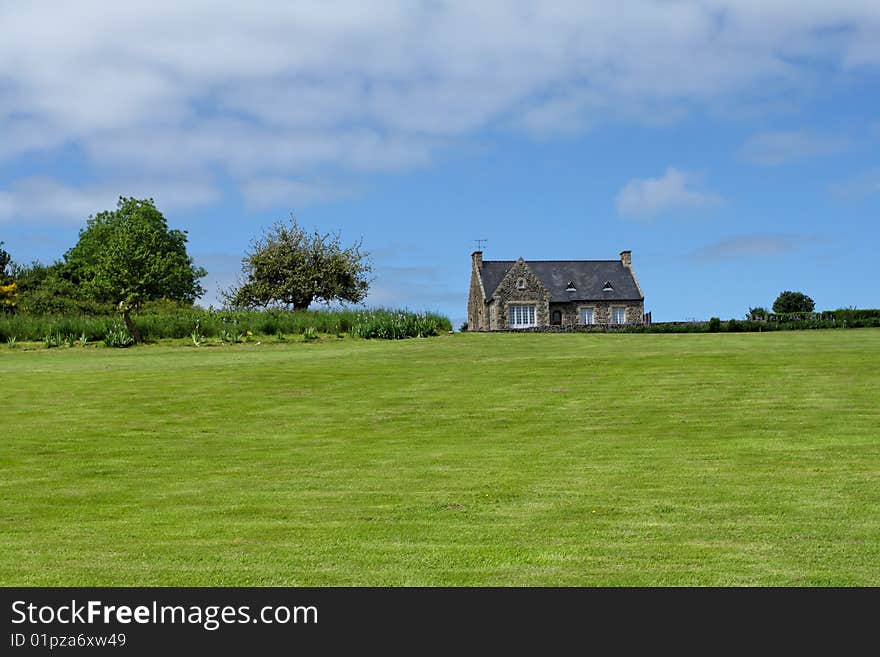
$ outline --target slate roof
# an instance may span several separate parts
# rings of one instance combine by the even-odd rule
[[[643,300],[629,268],[625,267],[619,259],[607,261],[526,261],[527,265],[551,293],[551,302],[567,301],[596,300]],[[483,261],[481,272],[483,284],[487,299],[491,298],[503,278],[515,263],[514,261]],[[577,290],[573,292],[565,291],[571,281]],[[606,282],[610,282],[613,290],[609,291],[603,290]]]

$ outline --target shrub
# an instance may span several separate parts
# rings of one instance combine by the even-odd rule
[[[846,325],[847,327],[854,328],[876,327],[880,327],[880,317],[872,317],[874,318],[856,319]]]
[[[730,319],[727,323],[727,332],[740,332],[743,330],[741,325],[738,321],[734,319]]]
[[[721,322],[720,318],[716,317],[712,317],[708,322],[708,328],[709,332],[719,332],[721,329]]]
[[[18,295],[16,282],[13,282],[6,285],[0,284],[0,311],[11,314],[15,312],[17,304]]]
[[[844,308],[833,311],[833,315],[837,321],[844,322],[851,326],[853,322],[861,320],[880,319],[880,309],[867,309]]]
[[[59,315],[106,315],[115,312],[112,304],[89,300],[82,297],[80,288],[67,278],[61,263],[47,266],[36,263],[26,266],[15,266],[13,272],[18,288],[19,299],[17,305],[18,312],[34,315],[54,314]]]
[[[239,331],[237,321],[233,321],[227,326],[224,321],[224,328],[221,329],[219,336],[223,342],[232,343],[239,343],[244,341],[244,333]]]
[[[104,338],[104,342],[106,346],[114,348],[125,348],[133,345],[135,342],[133,338],[128,332],[124,325],[116,322],[108,331]]]
[[[461,333],[462,332],[467,332],[468,330],[468,324],[469,323],[465,322],[461,324],[459,329]]]
[[[55,333],[44,335],[44,344],[47,349],[64,346],[68,347],[72,347],[77,343],[77,337],[71,334]]]
[[[746,319],[752,321],[757,321],[766,320],[769,313],[767,309],[763,307],[753,307],[749,309],[747,316],[746,314]]]

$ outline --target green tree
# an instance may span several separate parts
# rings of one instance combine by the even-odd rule
[[[364,252],[360,240],[349,247],[343,247],[338,233],[306,233],[292,215],[290,221],[277,223],[258,240],[254,242],[242,262],[244,282],[223,293],[228,305],[235,307],[261,307],[278,306],[293,309],[305,309],[314,301],[328,302],[340,300],[357,304],[366,297],[370,282],[368,276],[372,269],[368,253]]]
[[[814,302],[811,298],[800,292],[788,291],[783,291],[774,302],[772,308],[774,313],[797,313],[812,312],[815,306]]]
[[[64,257],[67,274],[83,293],[99,302],[112,302],[122,315],[128,331],[138,343],[142,338],[131,317],[143,302],[165,298],[171,300],[191,304],[204,292],[198,280],[207,274],[203,268],[196,267],[186,251],[186,232],[169,228],[165,218],[151,199],[145,200],[120,197],[116,210],[102,212],[88,219],[86,227],[80,231],[78,242]]]
[[[114,304],[107,302],[99,302],[86,295],[81,288],[71,278],[64,260],[49,265],[33,262],[29,265],[14,264],[12,268],[12,277],[17,285],[19,294],[18,307],[19,312],[34,315],[48,314],[65,315],[103,315],[114,312]]]
[[[12,265],[12,260],[10,254],[2,248],[4,242],[0,241],[0,284],[11,283],[12,273],[11,269]]]
[[[10,254],[2,248],[4,242],[0,241],[0,311],[7,313],[12,313],[16,310],[18,298],[18,288],[12,274],[12,262]]]

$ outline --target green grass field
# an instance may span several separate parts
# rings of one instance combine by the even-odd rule
[[[26,351],[0,348],[3,438],[0,452],[0,585],[880,585],[880,329],[749,334],[653,335],[460,335],[392,342],[352,340],[198,348],[165,344],[125,350],[78,348]]]

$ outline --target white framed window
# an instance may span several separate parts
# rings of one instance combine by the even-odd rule
[[[595,316],[594,309],[590,308],[591,309],[580,309],[580,323],[586,325],[590,325],[595,324]]]
[[[525,290],[527,286],[525,278],[519,278],[516,282],[516,289],[521,290]]]
[[[626,307],[612,307],[612,324],[622,324],[626,323],[626,316],[625,318],[626,311]]]
[[[536,305],[517,304],[508,306],[509,324],[510,328],[524,328],[536,326]]]

